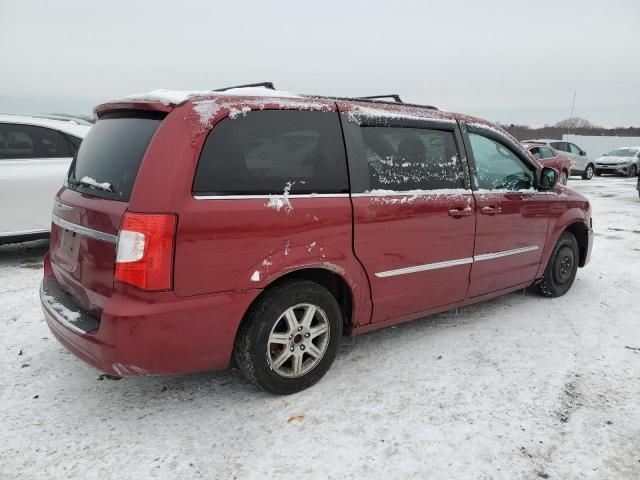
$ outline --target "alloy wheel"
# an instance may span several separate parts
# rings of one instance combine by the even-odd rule
[[[267,359],[272,370],[279,375],[286,378],[294,378],[303,376],[319,364],[329,344],[330,332],[330,325],[326,314],[319,306],[307,303],[302,303],[289,308],[277,319],[272,328],[268,339],[267,352]]]
[[[586,179],[590,180],[594,175],[594,170],[593,166],[589,165],[586,170],[585,173],[585,175]]]

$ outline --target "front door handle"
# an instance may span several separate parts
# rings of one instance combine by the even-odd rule
[[[482,214],[487,215],[496,215],[501,213],[501,207],[491,206],[484,206],[486,207],[482,207],[481,212]]]
[[[473,209],[470,207],[466,207],[464,208],[450,208],[449,211],[449,215],[453,217],[457,218],[465,216],[469,216],[473,215]]]

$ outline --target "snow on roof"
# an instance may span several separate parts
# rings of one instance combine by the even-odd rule
[[[159,102],[165,105],[179,105],[194,97],[252,96],[261,97],[273,97],[300,98],[300,96],[293,93],[278,90],[274,90],[263,87],[244,87],[240,88],[234,88],[223,91],[203,90],[205,91],[180,91],[160,89],[145,93],[130,95],[114,101],[114,102],[125,101],[138,101]]]
[[[37,116],[6,114],[0,114],[0,123],[9,123],[29,125],[46,127],[58,130],[81,138],[85,137],[91,128],[91,126],[79,124],[73,120],[68,120],[45,118]]]
[[[272,97],[264,95],[259,100],[251,101],[240,109],[235,107],[238,107],[237,102],[230,101],[221,96],[218,98],[194,101],[193,106],[194,111],[198,114],[201,126],[206,126],[215,116],[221,110],[226,108],[229,109],[229,118],[234,119],[240,115],[244,116],[253,109],[263,110],[269,105],[276,105],[282,109],[294,109],[314,111],[322,111],[326,112],[331,111],[331,101],[323,99],[302,97],[297,96],[291,97]]]
[[[347,113],[347,117],[349,121],[357,124],[361,123],[363,118],[390,118],[422,120],[434,118],[447,122],[456,122],[449,113],[423,107],[416,107],[402,104],[366,105],[354,104],[352,108]]]

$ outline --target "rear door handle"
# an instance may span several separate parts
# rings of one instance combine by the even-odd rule
[[[456,218],[465,216],[469,216],[473,215],[473,209],[470,207],[467,207],[463,208],[450,208],[449,211],[449,215]]]
[[[481,213],[485,215],[496,215],[501,213],[501,207],[490,206],[486,206],[481,208]]]

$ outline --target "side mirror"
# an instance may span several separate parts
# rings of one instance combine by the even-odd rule
[[[542,170],[540,180],[540,190],[552,190],[556,186],[558,178],[558,173],[554,168],[544,167]]]
[[[585,151],[581,151],[580,154],[582,156],[586,156],[586,152]]]

